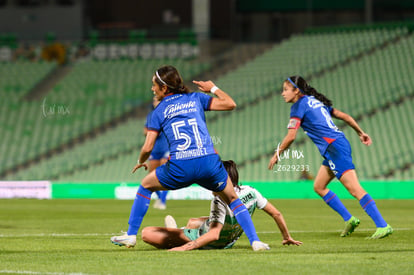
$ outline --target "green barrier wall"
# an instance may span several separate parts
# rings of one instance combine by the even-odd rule
[[[315,199],[320,197],[313,191],[313,181],[298,181],[296,182],[279,182],[275,183],[257,182],[246,182],[246,185],[251,185],[260,191],[265,197],[270,198],[295,199]],[[366,191],[373,197],[377,199],[414,199],[414,181],[364,181],[360,183]],[[339,181],[334,181],[329,186],[330,189],[337,194],[340,198],[349,199],[353,198]]]
[[[134,197],[139,183],[72,183],[54,182],[52,185],[52,199],[72,198],[87,199],[111,199],[122,198],[115,194],[115,190],[121,187]],[[293,182],[244,182],[243,185],[249,185],[257,189],[268,199],[319,199],[319,197],[313,190],[313,181],[295,181]],[[364,181],[360,183],[374,199],[414,199],[414,181]],[[340,198],[347,199],[353,198],[338,181],[334,181],[328,187],[337,194]],[[206,192],[200,186],[200,192]]]

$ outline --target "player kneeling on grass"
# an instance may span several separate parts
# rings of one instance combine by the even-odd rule
[[[167,249],[174,251],[180,251],[197,249],[201,248],[206,249],[216,249],[231,248],[239,238],[243,232],[242,228],[237,222],[231,210],[228,206],[217,194],[211,202],[210,217],[191,218],[185,228],[178,229],[174,220],[171,216],[167,216],[165,222],[167,227],[145,227],[142,231],[142,237],[143,241],[158,248]],[[263,210],[273,218],[281,231],[283,238],[282,245],[301,245],[302,242],[294,240],[290,235],[284,219],[281,213],[256,190],[250,186],[238,186],[238,172],[235,162],[231,161],[222,161],[232,182],[235,190],[240,199],[245,205],[250,214],[253,215],[256,207]]]

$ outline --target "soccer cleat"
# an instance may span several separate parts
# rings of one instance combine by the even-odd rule
[[[270,249],[269,245],[260,241],[253,241],[252,246],[253,251],[259,251],[266,250],[270,250]]]
[[[393,233],[393,229],[388,223],[387,226],[382,228],[377,228],[376,232],[370,237],[366,238],[369,239],[379,239],[384,238],[392,234]]]
[[[164,220],[165,224],[165,227],[168,228],[178,228],[177,225],[176,221],[175,220],[171,215],[167,215]]]
[[[166,204],[161,202],[161,200],[157,199],[154,204],[153,206],[155,209],[164,210],[166,209]]]
[[[127,233],[123,233],[125,234],[120,236],[115,236],[111,237],[111,242],[116,245],[123,246],[127,247],[128,248],[134,247],[136,244],[136,235],[127,235]]]
[[[353,216],[349,219],[349,220],[345,222],[345,229],[343,231],[340,236],[343,237],[345,237],[349,235],[354,232],[355,228],[359,226],[360,222],[361,221],[357,218]]]

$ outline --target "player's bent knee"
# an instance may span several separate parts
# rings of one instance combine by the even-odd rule
[[[154,227],[145,227],[142,231],[141,233],[141,237],[143,241],[147,243],[152,244],[154,243],[154,234],[155,232]]]
[[[366,194],[368,193],[365,190],[361,189],[357,190],[349,190],[349,193],[355,198],[359,200]]]
[[[326,190],[326,187],[318,185],[314,185],[314,188],[313,188],[316,193],[321,196],[323,196]]]
[[[199,227],[199,226],[204,222],[200,221],[200,219],[196,218],[190,218],[187,223],[186,228],[194,229]]]

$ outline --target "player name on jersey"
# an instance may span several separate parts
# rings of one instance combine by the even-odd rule
[[[195,149],[189,150],[176,152],[175,157],[176,159],[180,159],[197,157],[204,156],[208,154],[206,148],[197,148],[199,149]]]

